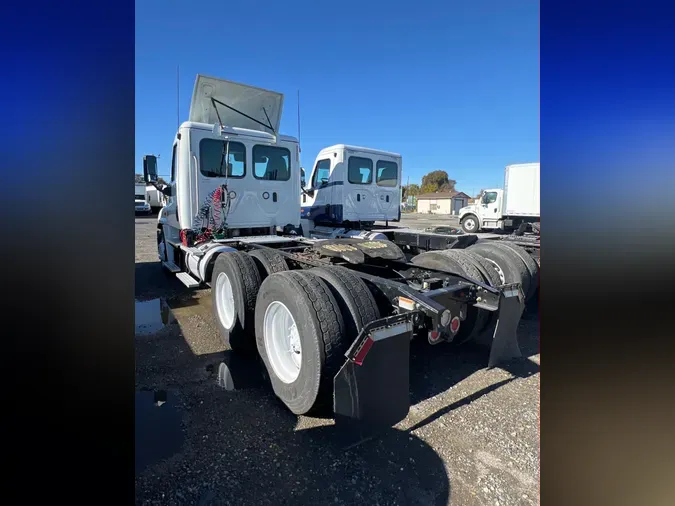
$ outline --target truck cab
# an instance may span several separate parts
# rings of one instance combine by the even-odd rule
[[[493,229],[500,228],[500,223],[502,219],[502,213],[503,189],[486,189],[481,197],[480,202],[461,208],[459,212],[459,219],[464,230],[468,233],[474,233],[481,229]]]
[[[301,210],[303,222],[310,221],[315,225],[367,224],[376,221],[400,221],[400,206],[402,159],[400,154],[368,148],[339,144],[323,148],[317,156],[308,178],[304,181],[301,196]]]
[[[170,183],[163,191],[167,204],[161,209],[158,220],[159,259],[176,272],[180,265],[191,265],[184,258],[196,253],[189,248],[206,240],[205,234],[217,239],[219,231],[226,237],[276,234],[278,229],[299,227],[300,207],[297,197],[300,191],[299,144],[296,138],[278,134],[284,96],[275,92],[200,75],[196,79],[189,120],[181,124],[172,144]]]

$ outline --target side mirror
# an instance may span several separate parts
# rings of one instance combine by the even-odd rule
[[[154,183],[158,181],[157,166],[157,157],[153,155],[145,155],[143,158],[144,179],[146,183]]]
[[[168,185],[162,189],[160,190],[162,194],[166,196],[167,197],[171,197],[172,195],[172,187]]]

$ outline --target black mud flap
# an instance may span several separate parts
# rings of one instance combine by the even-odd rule
[[[514,358],[518,358],[522,357],[517,338],[517,328],[524,309],[524,296],[520,284],[503,285],[499,298],[498,313],[498,318],[493,337],[488,364],[488,368],[492,368],[499,363],[507,361]]]
[[[363,329],[346,354],[347,360],[334,379],[334,410],[336,427],[356,429],[362,432],[392,427],[406,417],[410,408],[409,387],[409,355],[413,313],[407,313],[374,321]]]

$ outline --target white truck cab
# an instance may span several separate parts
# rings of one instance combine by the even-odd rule
[[[299,206],[294,196],[300,192],[299,154],[297,138],[277,134],[281,116],[283,96],[277,93],[199,75],[195,86],[189,120],[181,125],[174,139],[172,150],[170,193],[160,221],[164,226],[166,235],[177,240],[181,230],[206,228],[210,222],[226,222],[229,230],[247,235],[243,229],[281,227],[288,225],[299,225],[298,211]],[[254,115],[270,125],[265,127],[248,118],[221,106],[219,102],[235,106],[248,116]],[[228,203],[222,214],[213,204],[215,196]],[[217,101],[214,105],[211,98]]]
[[[299,228],[300,206],[297,197],[300,191],[299,146],[297,139],[278,134],[284,95],[274,92],[198,74],[193,94],[189,120],[180,125],[172,145],[170,184],[162,190],[167,200],[158,217],[159,259],[177,273],[181,264],[179,257],[187,256],[185,263],[189,268],[191,255],[200,255],[191,247],[206,240],[205,233],[211,238],[276,234],[278,229]],[[199,272],[188,271],[200,281]],[[156,173],[154,165],[151,172]]]
[[[502,218],[501,207],[503,196],[503,189],[486,189],[482,196],[480,202],[466,206],[460,209],[459,214],[460,223],[465,231],[469,233],[474,233],[481,229],[493,229],[500,228],[500,222]]]
[[[347,223],[370,223],[376,221],[400,221],[400,206],[402,159],[400,154],[368,148],[339,144],[323,148],[316,158],[308,180],[303,180],[303,190],[301,196],[301,210],[304,230],[307,219],[317,225],[341,225]]]

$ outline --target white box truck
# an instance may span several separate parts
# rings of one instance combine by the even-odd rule
[[[461,209],[459,215],[461,226],[466,233],[475,233],[481,230],[510,230],[521,229],[530,226],[538,233],[540,218],[540,163],[511,164],[505,168],[504,189],[489,189],[484,191],[480,203],[467,206]]]
[[[151,207],[147,200],[146,185],[144,184],[135,184],[135,214],[144,214],[148,215],[152,213]]]

